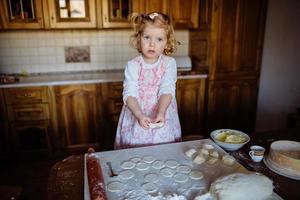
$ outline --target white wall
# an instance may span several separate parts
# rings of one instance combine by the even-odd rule
[[[267,16],[262,65],[258,102],[256,125],[256,131],[263,131],[281,129],[286,127],[286,118],[288,113],[296,113],[296,108],[300,106],[300,0],[269,0],[268,12]]]

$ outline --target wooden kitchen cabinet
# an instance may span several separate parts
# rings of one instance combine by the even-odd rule
[[[5,117],[4,131],[6,135],[5,140],[9,147],[8,147],[10,152],[26,154],[30,153],[35,154],[41,153],[45,155],[52,155],[51,128],[51,124],[49,108],[48,87],[21,87],[19,88],[7,88],[3,89],[2,100],[3,98],[3,105],[6,111],[4,115]]]
[[[96,0],[59,0],[61,1],[53,0],[48,0],[50,24],[50,28],[96,28],[97,25],[96,20]]]
[[[46,3],[45,2],[41,0],[30,0],[32,1],[24,0],[4,0],[0,1],[0,11],[1,23],[4,29],[40,29],[44,28],[43,3],[44,4]]]
[[[205,108],[205,83],[206,79],[203,78],[199,79],[180,79],[177,81],[176,96],[178,108],[179,117],[181,126],[183,141],[186,138],[204,135],[204,128],[205,120],[204,122]]]
[[[101,95],[97,84],[77,84],[75,85],[68,85],[56,86],[53,88],[54,90],[56,106],[57,126],[63,150],[67,152],[74,153],[78,150],[82,152],[87,151],[88,147],[92,146],[98,150],[101,148],[104,138],[102,138],[104,130],[102,128],[103,122],[101,113],[103,108],[101,102]]]
[[[146,14],[152,12],[160,12],[166,14],[170,13],[169,12],[169,8],[170,2],[169,0],[133,0],[133,11]]]

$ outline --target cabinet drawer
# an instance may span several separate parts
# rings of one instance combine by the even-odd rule
[[[33,105],[28,105],[12,106],[8,106],[8,117],[9,121],[27,121],[42,120],[49,119],[49,114],[48,105],[46,104],[37,104]]]
[[[113,83],[109,84],[109,88],[108,86],[109,91],[111,91],[109,94],[108,92],[109,96],[109,97],[118,98],[122,97],[120,98],[122,98],[123,88],[123,84],[121,83]]]
[[[43,103],[48,102],[47,93],[47,88],[45,87],[32,87],[30,88],[11,88],[5,89],[5,95],[6,103],[7,105],[11,105],[18,104],[16,105],[27,103]]]

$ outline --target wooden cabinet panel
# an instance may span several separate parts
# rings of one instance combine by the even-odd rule
[[[103,122],[101,119],[101,111],[102,107],[100,98],[101,98],[96,84],[85,84],[83,85],[74,85],[58,86],[54,87],[56,98],[56,106],[58,129],[61,135],[63,143],[64,148],[70,150],[78,148],[85,150],[91,145],[97,148],[101,146],[102,139],[100,134],[102,130],[101,127]]]
[[[258,86],[258,80],[254,79],[252,80],[243,80],[221,81],[211,81],[209,84],[208,109],[208,127],[209,131],[216,129],[223,128],[229,128],[236,129],[248,132],[254,130],[257,100]]]
[[[9,121],[27,121],[40,120],[44,120],[49,119],[49,114],[48,105],[46,104],[34,104],[30,105],[22,105],[8,106],[8,117]]]
[[[66,1],[48,0],[49,13],[50,21],[50,27],[53,28],[96,28],[97,25],[96,20],[96,0],[88,0],[78,1],[76,0]]]
[[[133,0],[133,11],[135,12],[144,13],[146,14],[152,12],[160,12],[166,14],[170,13],[169,12],[168,7],[169,9],[170,1],[168,0]]]
[[[199,0],[188,0],[190,1],[182,0],[172,0],[170,3],[170,13],[172,17],[173,23],[175,28],[197,28],[199,24]]]
[[[182,135],[183,138],[188,137],[191,135],[195,135],[199,134],[200,135],[204,133],[204,116],[205,112],[204,108],[205,102],[204,103],[205,97],[205,79],[186,79],[184,80],[182,79],[177,81],[177,88],[176,95],[178,107],[179,116],[181,125]]]
[[[45,3],[41,0],[23,1],[11,1],[3,0],[1,1],[0,2],[0,15],[2,23],[2,25],[4,29],[40,29],[44,27],[43,8],[42,2],[43,3]]]

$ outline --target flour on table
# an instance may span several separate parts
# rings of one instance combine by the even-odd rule
[[[151,163],[155,161],[155,157],[154,157],[150,155],[146,156],[143,157],[143,161],[147,163]]]
[[[122,179],[127,180],[133,178],[135,175],[132,171],[128,170],[124,170],[120,172],[119,175]]]
[[[164,169],[163,167],[160,171],[161,174],[166,177],[172,177],[174,175],[175,171],[173,169],[166,167]]]
[[[155,183],[159,181],[159,177],[158,174],[154,173],[148,173],[150,174],[146,174],[144,177],[144,180],[147,182],[151,182]]]
[[[187,181],[188,181],[189,178],[186,174],[178,173],[173,176],[173,177],[176,182],[183,183]]]
[[[193,179],[198,180],[203,178],[203,173],[199,171],[195,170],[192,170],[189,174],[190,178]]]
[[[118,181],[115,181],[108,183],[107,188],[110,192],[121,192],[124,188],[124,184]]]
[[[165,166],[164,162],[160,160],[157,160],[152,163],[152,167],[155,169],[160,169],[164,167]]]
[[[191,167],[187,165],[179,165],[176,169],[176,171],[182,173],[186,173],[186,174],[190,173],[191,169]]]
[[[150,200],[187,200],[184,196],[175,194],[171,194],[163,195],[160,193],[156,196],[150,196],[149,194],[147,200],[149,199]]]
[[[129,160],[135,163],[142,161],[142,159],[138,157],[133,157],[135,158],[132,158]]]
[[[146,170],[150,168],[150,165],[148,163],[142,162],[138,162],[136,165],[136,169],[140,170],[141,171],[142,171]]]
[[[125,169],[130,169],[134,168],[136,164],[134,162],[130,161],[124,161],[121,165],[122,168]]]
[[[172,168],[176,168],[179,164],[176,160],[167,160],[166,162],[165,160],[165,165],[168,167]]]
[[[142,184],[142,186],[143,190],[147,192],[148,193],[153,193],[157,191],[158,190],[158,186],[156,184],[149,182]]]

